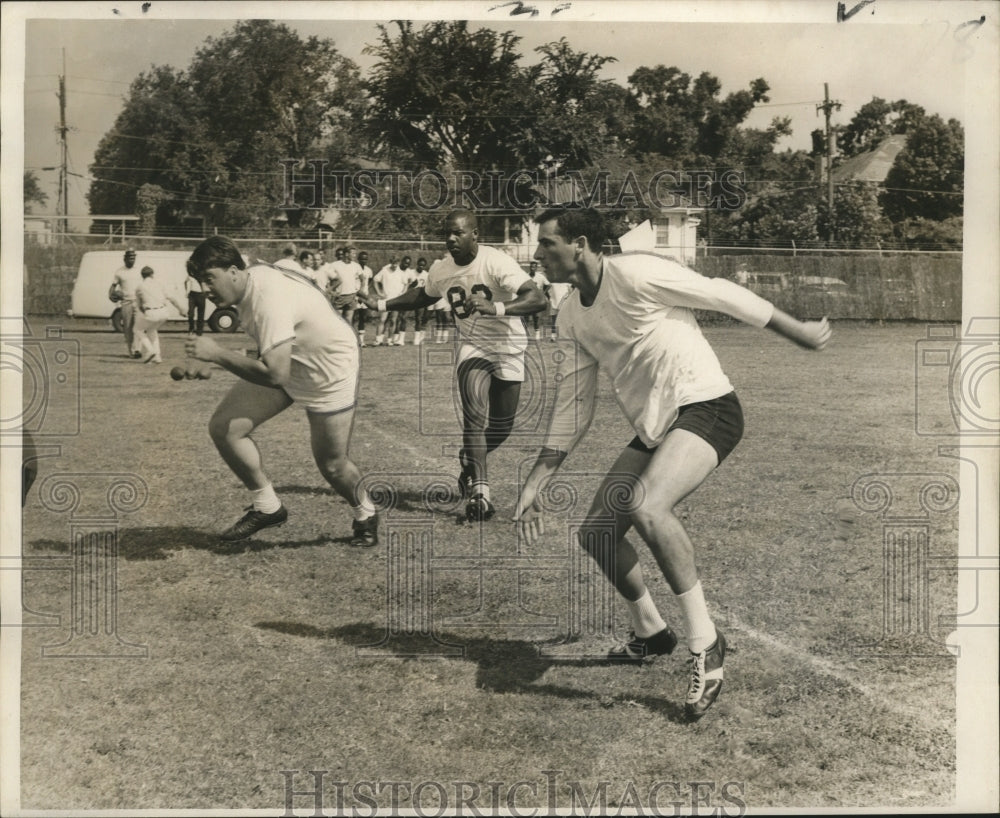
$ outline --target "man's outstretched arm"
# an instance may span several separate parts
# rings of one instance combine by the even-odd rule
[[[775,307],[766,327],[804,348],[818,351],[826,347],[832,337],[832,330],[826,317],[818,321],[801,321]]]

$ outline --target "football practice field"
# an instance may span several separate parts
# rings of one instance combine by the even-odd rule
[[[928,325],[837,322],[829,349],[811,354],[762,329],[713,323],[704,328],[745,408],[746,436],[731,456],[679,509],[693,541],[709,608],[729,643],[722,696],[701,722],[685,723],[686,647],[643,667],[608,666],[598,659],[629,631],[627,612],[572,539],[599,481],[632,436],[603,377],[595,422],[548,494],[548,531],[537,546],[518,545],[511,520],[520,474],[531,465],[541,440],[556,344],[533,341],[516,435],[489,459],[495,518],[481,525],[463,522],[455,484],[459,437],[450,344],[365,349],[352,452],[382,508],[382,542],[370,551],[350,547],[350,509],[329,490],[312,462],[305,414],[294,406],[255,434],[276,489],[289,511],[288,523],[231,546],[214,536],[240,516],[249,496],[220,460],[207,434],[207,418],[235,378],[217,367],[209,380],[171,381],[169,368],[182,362],[184,332],[163,332],[163,365],[128,360],[122,339],[99,322],[37,317],[29,321],[55,379],[45,394],[38,477],[24,505],[20,779],[22,808],[45,810],[233,809],[316,814],[394,812],[540,815],[555,812],[740,814],[748,808],[948,807],[955,797],[955,665],[940,618],[955,611],[956,570],[925,571],[918,557],[953,558],[958,542],[957,461],[937,452],[952,423],[945,375],[917,365]],[[653,597],[669,623],[682,633],[679,609],[642,541],[633,535]],[[890,503],[926,509],[925,522],[889,538]],[[237,350],[253,343],[238,333],[213,337]]]

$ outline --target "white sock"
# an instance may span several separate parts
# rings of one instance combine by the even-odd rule
[[[625,600],[632,622],[635,635],[641,638],[647,638],[656,634],[666,628],[666,624],[662,618],[647,589],[639,600],[633,601]]]
[[[385,337],[381,334],[376,334],[375,341],[376,344],[379,345],[383,343],[383,338]]]
[[[478,481],[473,483],[471,489],[472,495],[481,494],[488,502],[490,499],[490,488],[487,482]]]
[[[265,487],[257,490],[251,490],[253,501],[253,508],[257,511],[269,514],[276,512],[281,507],[281,503],[275,492],[272,484],[268,483]]]
[[[709,647],[717,638],[716,630],[713,622],[708,613],[700,579],[691,589],[677,596],[685,623],[689,649],[693,653],[699,653]]]
[[[370,518],[376,514],[376,509],[366,491],[358,506],[351,506],[353,516],[356,521],[363,521]]]

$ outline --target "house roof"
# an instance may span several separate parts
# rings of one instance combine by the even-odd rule
[[[875,150],[859,154],[847,160],[832,171],[834,182],[864,181],[880,183],[884,181],[898,154],[906,144],[906,134],[895,134],[882,141]]]

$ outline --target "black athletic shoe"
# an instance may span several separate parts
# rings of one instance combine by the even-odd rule
[[[647,658],[651,660],[657,655],[671,655],[678,642],[677,635],[668,627],[647,638],[637,637],[633,630],[629,635],[629,639],[611,650],[607,655],[607,659],[612,662],[621,663],[642,664]]]
[[[477,521],[481,522],[486,521],[493,517],[495,513],[495,509],[491,502],[484,497],[481,493],[476,493],[468,502],[466,508],[466,519],[471,522]]]
[[[726,641],[721,631],[717,631],[717,640],[705,650],[696,654],[692,653],[692,675],[685,705],[685,712],[689,719],[696,720],[702,717],[719,695],[723,682],[723,665],[726,648]]]
[[[350,541],[350,545],[355,547],[370,548],[378,545],[378,515],[376,514],[363,521],[356,520],[352,522],[352,536]]]
[[[236,541],[248,538],[258,531],[268,527],[281,525],[287,520],[288,516],[287,510],[282,504],[277,511],[269,514],[257,511],[251,506],[246,509],[247,513],[233,525],[218,536],[224,541]]]

